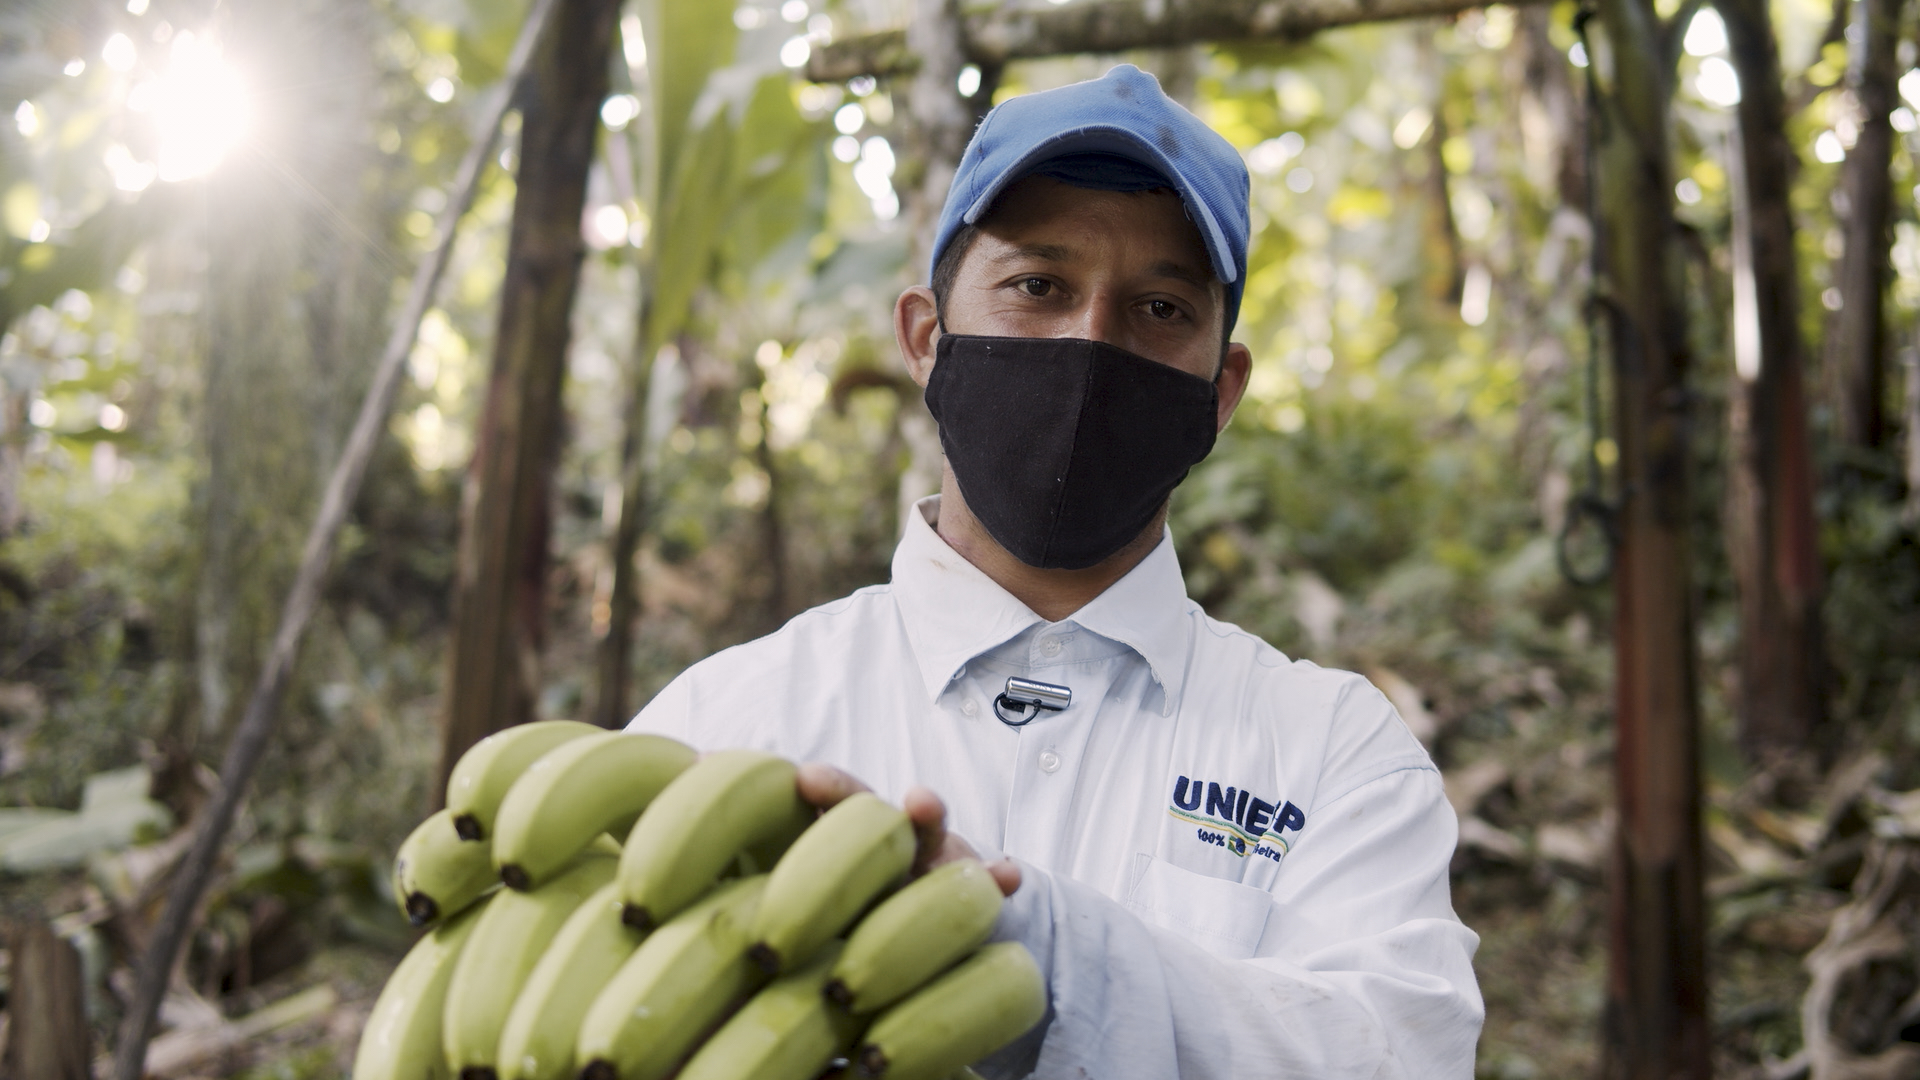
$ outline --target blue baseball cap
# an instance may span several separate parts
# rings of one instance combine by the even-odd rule
[[[1005,187],[1031,174],[1049,175],[1078,186],[1122,191],[1164,186],[1178,193],[1207,250],[1214,273],[1225,286],[1227,329],[1236,323],[1244,285],[1249,228],[1249,173],[1240,155],[1228,141],[1164,93],[1155,77],[1127,63],[1097,79],[1011,98],[993,108],[979,126],[960,161],[940,216],[929,265],[929,273],[960,228],[980,222]]]

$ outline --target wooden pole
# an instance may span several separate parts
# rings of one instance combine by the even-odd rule
[[[582,215],[620,7],[619,0],[571,0],[560,8],[521,89],[522,129],[516,192],[493,360],[466,492],[455,589],[436,799],[458,757],[482,737],[533,718],[545,630],[553,474],[560,447],[562,399],[572,308],[584,254]]]
[[[1695,9],[1685,4],[1676,19],[1663,24],[1650,0],[1600,0],[1597,13],[1604,32],[1591,60],[1607,84],[1596,102],[1594,182],[1614,385],[1614,427],[1618,453],[1617,550],[1614,568],[1617,827],[1610,884],[1610,966],[1604,1022],[1602,1075],[1609,1080],[1703,1080],[1710,1075],[1698,771],[1698,715],[1689,548],[1689,405],[1681,268],[1676,257],[1669,122],[1678,38]]]
[[[196,821],[193,843],[179,868],[161,916],[137,969],[135,990],[119,1031],[113,1074],[118,1080],[141,1080],[150,1033],[165,990],[225,838],[270,735],[307,626],[318,602],[346,515],[358,493],[374,450],[383,434],[406,362],[449,260],[458,223],[472,203],[481,175],[492,157],[501,123],[541,28],[558,0],[535,0],[498,85],[484,107],[469,150],[457,171],[448,203],[438,220],[434,247],[418,262],[406,302],[394,325],[347,442],[327,484],[269,653],[223,759],[219,787]]]

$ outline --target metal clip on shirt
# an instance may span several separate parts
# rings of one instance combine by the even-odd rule
[[[997,717],[1009,727],[1021,727],[1038,717],[1042,711],[1063,711],[1072,704],[1072,690],[1068,687],[1009,676],[1004,691],[994,699],[994,709]],[[1008,709],[1014,710],[1014,717],[1009,716]]]

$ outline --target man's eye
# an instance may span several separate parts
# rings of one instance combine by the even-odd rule
[[[1038,278],[1028,278],[1020,282],[1018,286],[1022,291],[1031,296],[1042,297],[1049,294],[1052,287],[1051,282]]]
[[[1154,318],[1163,320],[1175,318],[1180,314],[1179,308],[1173,303],[1163,300],[1154,300],[1149,303],[1149,312]]]

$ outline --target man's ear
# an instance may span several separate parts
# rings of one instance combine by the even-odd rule
[[[935,363],[935,348],[940,332],[936,302],[933,292],[925,286],[913,286],[904,291],[897,299],[894,314],[896,341],[910,376],[923,389],[927,386]]]
[[[1247,387],[1251,368],[1251,353],[1247,346],[1236,342],[1228,345],[1217,381],[1219,392],[1216,431],[1224,431]]]

